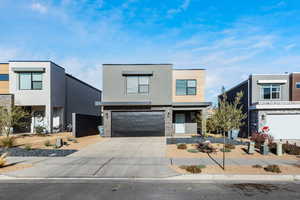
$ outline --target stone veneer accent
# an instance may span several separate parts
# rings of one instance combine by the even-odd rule
[[[10,108],[13,106],[14,102],[14,96],[11,94],[0,94],[0,106],[2,106]]]

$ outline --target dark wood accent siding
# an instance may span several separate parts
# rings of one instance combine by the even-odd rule
[[[292,73],[290,76],[290,81],[291,79],[290,84],[291,84],[290,89],[290,100],[293,101],[300,101],[300,89],[298,88],[296,88],[296,83],[299,82],[300,82],[300,73]]]

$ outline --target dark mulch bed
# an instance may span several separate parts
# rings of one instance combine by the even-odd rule
[[[167,138],[167,144],[177,144],[182,143],[189,144],[193,144],[206,141],[208,140],[212,143],[223,143],[223,138],[205,137],[205,138],[198,136],[192,136],[194,137],[186,138]],[[234,140],[226,138],[226,143],[230,144],[239,145],[245,145],[248,143],[242,141]]]
[[[22,148],[16,147],[12,148],[6,149],[3,148],[0,148],[0,154],[1,154],[5,152],[9,152],[8,156],[12,156],[15,157],[19,156],[24,157],[63,157],[71,154],[75,152],[77,152],[77,150],[56,149],[35,149],[27,150]]]

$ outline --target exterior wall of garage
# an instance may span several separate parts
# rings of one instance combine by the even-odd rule
[[[173,132],[172,117],[172,107],[168,106],[119,106],[104,106],[103,109],[103,121],[104,131],[105,137],[111,137],[112,135],[112,112],[122,111],[131,112],[154,111],[162,111],[164,112],[165,130],[165,136],[171,136]]]
[[[281,115],[288,114],[299,114],[300,116],[300,109],[274,109],[272,110],[252,110],[250,113],[250,127],[251,132],[258,131],[260,131],[262,127],[267,125],[268,115],[273,114],[283,114]]]

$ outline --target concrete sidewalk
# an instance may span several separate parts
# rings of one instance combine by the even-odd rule
[[[209,158],[194,159],[188,158],[175,158],[153,157],[135,157],[131,158],[119,157],[80,157],[76,156],[76,157],[27,158],[21,157],[9,158],[9,162],[22,162],[34,164],[34,167],[3,174],[5,175],[22,178],[30,177],[43,178],[74,178],[78,177],[101,178],[164,178],[178,176],[180,175],[168,166],[173,165],[217,165],[216,162],[221,163],[222,159],[217,159],[214,161]],[[294,160],[286,160],[278,159],[274,160],[264,159],[242,159],[227,159],[226,164],[229,165],[249,166],[258,164],[263,166],[272,164],[283,165],[291,165],[300,164],[300,161]]]

